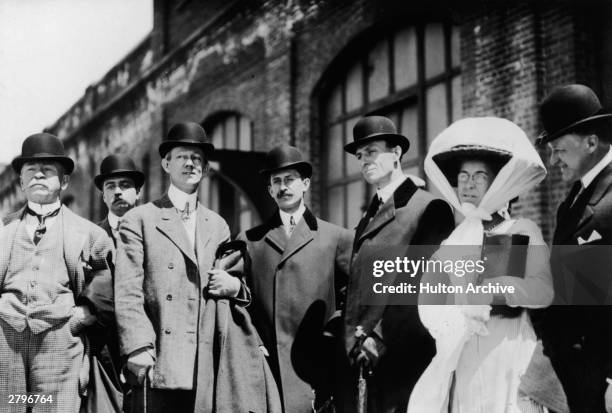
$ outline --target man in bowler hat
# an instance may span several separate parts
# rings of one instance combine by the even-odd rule
[[[398,256],[421,260],[421,255],[412,257],[411,247],[418,245],[437,245],[449,235],[455,226],[450,205],[417,186],[401,169],[401,158],[409,150],[409,139],[397,132],[394,124],[390,119],[380,116],[368,116],[358,120],[353,129],[353,141],[345,146],[345,151],[355,156],[360,163],[365,181],[377,189],[366,213],[357,226],[353,247],[343,326],[344,353],[350,364],[342,390],[341,412],[357,412],[359,367],[361,363],[367,384],[367,400],[360,400],[361,407],[367,402],[367,412],[404,412],[413,387],[435,353],[435,343],[420,321],[416,305],[368,305],[362,301],[362,291],[368,288],[367,282],[372,278],[371,259],[382,249],[398,249]]]
[[[204,372],[198,367],[204,359],[212,358],[212,337],[202,336],[209,326],[199,324],[207,296],[226,298],[248,305],[247,291],[240,278],[220,269],[212,269],[217,247],[230,239],[230,230],[224,219],[197,201],[198,188],[208,169],[208,160],[214,149],[201,126],[192,122],[174,124],[160,145],[161,166],[170,178],[170,187],[162,198],[137,207],[126,213],[120,222],[115,277],[115,302],[121,354],[127,359],[126,369],[128,377],[141,383],[148,381],[146,393],[149,412],[194,412],[197,388],[202,385],[199,378]],[[215,365],[206,365],[208,371],[215,371]]]
[[[328,396],[330,383],[323,382],[330,378],[333,353],[333,345],[325,349],[323,333],[324,325],[339,307],[338,299],[341,289],[346,283],[353,233],[316,217],[305,204],[304,197],[310,186],[312,167],[310,163],[303,160],[298,148],[284,144],[273,148],[267,155],[267,168],[260,172],[270,195],[279,207],[266,222],[243,233],[238,237],[246,241],[251,265],[245,271],[248,276],[248,284],[253,295],[250,310],[255,325],[269,353],[270,364],[280,388],[285,412],[292,413],[311,412],[314,397],[311,386],[317,391],[317,405]]]
[[[113,243],[103,230],[94,224],[76,215],[60,203],[60,195],[68,186],[74,162],[66,155],[61,141],[52,134],[40,133],[28,137],[23,143],[21,156],[13,160],[12,167],[18,175],[21,188],[28,202],[21,210],[6,217],[0,237],[0,323],[2,330],[0,342],[0,410],[7,412],[23,412],[27,411],[38,412],[78,412],[89,377],[89,364],[81,334],[85,328],[95,324],[104,328],[113,317],[111,266]],[[30,394],[40,396],[25,403],[10,403],[11,397]]]
[[[545,98],[540,107],[540,115],[544,130],[539,139],[539,144],[548,144],[551,154],[549,163],[560,168],[562,179],[573,186],[567,197],[559,206],[551,253],[551,264],[555,290],[555,305],[545,310],[543,318],[536,326],[543,340],[544,346],[564,387],[571,412],[612,412],[612,312],[610,306],[596,305],[604,303],[582,298],[582,292],[589,291],[589,285],[601,282],[600,289],[610,282],[610,255],[595,246],[612,244],[612,114],[604,110],[596,94],[588,86],[573,84],[556,88]],[[592,265],[603,261],[604,265]]]
[[[96,186],[102,193],[104,202],[107,207],[108,211],[107,215],[104,220],[98,223],[108,234],[116,245],[117,240],[119,219],[127,212],[135,207],[140,195],[140,191],[145,181],[145,177],[143,173],[137,169],[132,159],[127,155],[110,155],[103,159],[100,165],[100,173],[93,179]]]

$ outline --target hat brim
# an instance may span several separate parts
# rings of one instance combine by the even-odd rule
[[[136,188],[139,189],[142,187],[145,181],[145,176],[142,172],[138,171],[130,170],[117,170],[107,174],[100,174],[94,177],[94,182],[97,188],[101,191],[103,190],[103,185],[105,180],[114,177],[123,176],[131,178],[134,182]]]
[[[559,130],[552,133],[549,133],[545,131],[540,134],[536,140],[536,145],[540,146],[552,141],[560,137],[565,134],[569,133],[573,129],[581,125],[588,123],[607,119],[612,118],[612,113],[600,113],[600,114],[589,117],[573,123]]]
[[[263,169],[259,171],[260,175],[266,177],[275,172],[288,169],[295,169],[305,178],[310,178],[312,175],[312,166],[309,162],[303,161],[298,162],[288,163],[275,168]]]
[[[395,146],[395,145],[399,145],[402,150],[402,155],[408,151],[410,144],[408,138],[402,135],[398,134],[381,133],[379,134],[373,134],[366,137],[350,143],[344,146],[344,150],[349,153],[354,155],[359,147],[363,146],[373,141],[384,140]]]
[[[481,159],[495,169],[496,165],[500,170],[512,157],[512,153],[508,151],[503,150],[480,145],[461,145],[435,155],[432,158],[446,177],[452,187],[456,186],[456,176],[463,160],[471,158]]]
[[[206,157],[209,157],[214,151],[214,145],[210,143],[201,142],[185,141],[163,141],[159,146],[158,150],[161,157],[165,157],[167,153],[176,147],[195,147],[201,149]]]
[[[24,164],[28,162],[42,162],[40,161],[56,162],[60,163],[64,168],[65,174],[69,175],[73,172],[74,168],[74,162],[71,158],[64,156],[48,156],[44,156],[22,157],[18,157],[14,159],[11,163],[13,169],[17,174],[21,174],[21,169]]]

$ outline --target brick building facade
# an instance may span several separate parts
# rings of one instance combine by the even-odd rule
[[[601,95],[604,103],[612,103],[612,36],[605,21],[611,10],[606,1],[466,1],[434,0],[415,2],[383,0],[235,0],[154,0],[154,27],[149,36],[100,80],[88,88],[82,98],[47,130],[60,136],[77,165],[67,197],[76,212],[95,221],[105,214],[100,194],[91,182],[103,157],[117,151],[131,155],[149,177],[142,194],[143,202],[160,196],[166,185],[156,148],[171,124],[188,119],[202,123],[219,150],[212,163],[214,174],[201,191],[201,200],[227,218],[234,234],[269,214],[272,206],[256,173],[264,152],[281,141],[298,146],[316,166],[309,203],[323,217],[347,227],[355,225],[372,192],[359,180],[359,168],[341,149],[358,117],[372,113],[390,115],[411,140],[411,151],[404,161],[406,170],[423,176],[422,163],[429,142],[450,122],[462,116],[495,115],[514,120],[534,139],[540,130],[536,105],[555,85],[572,82],[587,83]],[[549,177],[538,188],[520,199],[515,211],[540,223],[547,239],[551,237],[556,207],[566,193],[557,171],[551,169]],[[15,174],[9,168],[0,175],[0,209],[5,215],[23,202]]]

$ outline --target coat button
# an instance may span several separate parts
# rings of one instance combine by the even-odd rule
[[[174,265],[172,262],[168,264],[168,268],[171,269],[175,268],[174,267]]]
[[[171,334],[171,329],[167,328],[166,330],[165,328],[165,334]]]
[[[166,296],[166,300],[168,301],[172,301],[173,298],[171,294],[169,294]]]

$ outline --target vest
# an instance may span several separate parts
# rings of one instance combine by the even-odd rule
[[[20,221],[11,251],[10,260],[0,298],[0,317],[17,331],[23,331],[27,325],[34,334],[38,334],[70,318],[74,304],[74,297],[70,287],[69,275],[64,258],[63,245],[63,231],[62,214],[59,214],[55,223],[49,228],[36,246],[26,231],[25,218]]]

